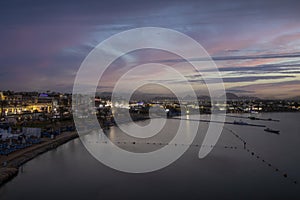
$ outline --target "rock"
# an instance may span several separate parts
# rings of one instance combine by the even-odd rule
[[[0,168],[0,185],[1,185],[10,180],[18,174],[18,168],[11,167],[7,168],[9,167],[2,167],[4,168]]]

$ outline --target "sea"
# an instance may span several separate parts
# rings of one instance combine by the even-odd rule
[[[168,119],[163,128],[158,134],[147,139],[133,139],[124,133],[120,127],[115,126],[105,131],[106,137],[126,151],[132,151],[136,153],[145,153],[158,150],[168,145],[175,149],[186,145],[186,152],[174,162],[164,168],[145,173],[130,173],[119,171],[103,164],[91,155],[79,138],[70,141],[33,159],[22,166],[18,175],[0,188],[0,200],[19,200],[23,199],[38,200],[69,199],[73,200],[100,199],[186,199],[300,199],[300,112],[293,113],[230,114],[225,118],[229,124],[225,124],[221,136],[208,155],[203,158],[199,158],[198,154],[208,127],[209,122],[200,122],[196,136],[191,144],[178,142],[178,144],[170,143],[179,126],[179,122],[183,123],[188,138],[195,121],[187,120],[194,118],[190,115],[186,120]],[[161,126],[161,119],[152,119],[151,122],[148,120],[125,124],[128,131],[136,125],[146,127],[150,122]],[[234,120],[268,127],[275,130],[280,130],[280,135],[264,131],[265,127],[230,124]],[[263,119],[272,119],[275,121],[267,120],[250,120],[250,115]],[[200,118],[209,120],[210,115],[204,115]],[[107,145],[105,141],[98,145]]]

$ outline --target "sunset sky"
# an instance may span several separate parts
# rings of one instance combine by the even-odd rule
[[[203,46],[215,61],[222,75],[227,91],[242,95],[248,95],[266,98],[287,98],[300,95],[300,1],[169,1],[156,0],[148,1],[75,1],[11,1],[1,1],[0,6],[0,53],[0,90],[30,91],[34,90],[39,91],[51,90],[65,92],[71,92],[76,73],[87,54],[99,43],[113,34],[129,29],[148,26],[170,28],[181,32],[193,38]],[[179,67],[184,68],[177,59],[172,59],[169,55],[155,54],[148,55],[144,53],[132,55],[134,61],[144,62],[149,60],[168,60],[169,65],[175,64]],[[106,76],[111,77],[122,67],[121,62],[116,62],[115,66]],[[198,84],[196,79],[192,79],[193,84]],[[110,87],[109,83],[104,85],[106,89]]]

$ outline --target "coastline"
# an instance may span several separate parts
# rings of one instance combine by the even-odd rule
[[[12,179],[16,176],[17,176],[19,171],[19,167],[37,156],[46,152],[50,150],[54,149],[63,144],[78,137],[78,135],[76,131],[71,131],[73,132],[66,132],[62,134],[57,136],[55,139],[51,139],[44,141],[41,143],[22,150],[13,153],[7,156],[0,156],[1,167],[0,168],[0,187],[4,185],[4,184]],[[6,166],[3,166],[3,162],[7,161],[5,162],[7,162]]]
[[[19,167],[21,166],[32,159],[33,159],[39,155],[56,148],[61,145],[69,141],[79,137],[76,130],[71,132],[64,132],[63,134],[59,135],[54,139],[47,139],[41,143],[13,153],[7,156],[0,156],[0,188],[6,183],[11,180],[16,176],[17,176],[19,171]],[[149,118],[144,116],[142,117],[135,117],[131,120],[133,121],[141,121],[151,119]],[[6,167],[1,164],[5,161],[7,161]],[[276,113],[291,113],[289,112],[273,112]],[[112,124],[107,127],[113,126],[116,126],[116,124]],[[232,114],[242,114],[240,113],[229,113]],[[128,121],[124,121],[123,123],[128,123]]]
[[[13,153],[7,156],[0,156],[0,188],[6,183],[8,182],[18,175],[19,171],[19,167],[20,167],[27,162],[33,159],[39,155],[49,151],[56,148],[61,145],[67,142],[79,137],[79,136],[76,130],[75,131],[69,132],[64,132],[63,134],[59,135],[54,139],[47,139],[41,143]],[[133,121],[140,121],[149,119],[150,118],[144,117],[134,117]],[[112,126],[116,126],[116,124],[110,124],[108,127]],[[3,162],[7,161],[5,162],[7,162],[6,166],[3,166]],[[122,122],[125,123],[129,123],[126,121]],[[104,128],[106,127],[101,127]]]

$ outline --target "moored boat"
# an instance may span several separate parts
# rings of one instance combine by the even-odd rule
[[[273,133],[278,134],[279,134],[280,131],[278,130],[274,130],[269,128],[265,128],[267,129],[264,129],[264,131]]]
[[[241,125],[250,125],[246,122],[242,121],[243,120],[237,121],[236,120],[232,123],[234,124]]]

